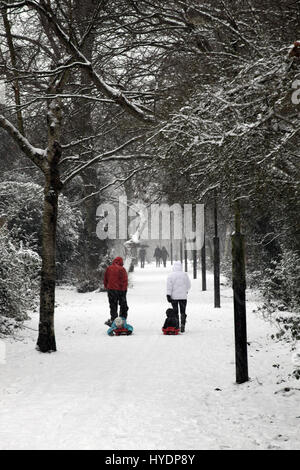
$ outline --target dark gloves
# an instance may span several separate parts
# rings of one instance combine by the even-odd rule
[[[172,302],[171,297],[170,295],[167,295],[167,300],[170,304]]]

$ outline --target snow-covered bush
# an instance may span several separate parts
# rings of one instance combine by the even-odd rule
[[[300,256],[296,253],[290,250],[285,250],[278,260],[273,260],[270,267],[265,269],[265,277],[263,285],[261,286],[264,298],[267,305],[271,309],[282,311],[296,311],[300,309]]]
[[[300,257],[294,252],[290,250],[284,250],[282,254],[278,260],[273,260],[270,267],[265,269],[264,275],[261,278],[261,283],[260,287],[264,300],[258,311],[270,320],[275,321],[279,331],[271,337],[275,339],[283,339],[287,341],[294,342],[300,340]]]
[[[33,183],[27,183],[10,181],[0,183],[0,215],[6,220],[8,228],[14,235],[16,239],[25,243],[32,249],[41,255],[42,222],[43,204],[43,189],[40,185]],[[59,201],[57,231],[57,276],[60,280],[64,275],[66,271],[66,267],[70,260],[76,257],[79,238],[79,233],[82,227],[82,218],[79,210],[71,207],[67,198],[61,195]]]
[[[79,280],[77,284],[77,292],[81,293],[92,292],[96,290],[100,287],[100,284],[95,277],[92,277],[88,275],[87,274],[86,278]]]
[[[300,346],[297,347],[299,348],[295,348],[295,352],[292,355],[292,361],[294,368],[293,374],[296,379],[299,380],[300,378]]]
[[[0,269],[0,333],[8,333],[11,325],[15,322],[19,323],[23,321],[27,318],[27,312],[31,309],[35,308],[39,286],[39,278],[41,262],[39,255],[31,249],[23,247],[22,244],[13,238],[6,226],[0,227],[0,256],[1,260]]]
[[[113,257],[110,252],[102,255],[96,272],[97,276],[95,277],[94,273],[89,270],[81,270],[78,274],[78,278],[77,291],[80,293],[90,292],[97,289],[104,290],[103,281],[105,271],[108,266],[112,263]]]
[[[113,259],[113,257],[111,253],[110,252],[102,256],[97,271],[99,274],[100,281],[102,282],[104,278],[104,274],[107,267],[112,263]]]

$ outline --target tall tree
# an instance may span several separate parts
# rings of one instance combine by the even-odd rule
[[[81,174],[89,182],[88,172],[95,165],[104,165],[114,160],[120,162],[150,157],[142,148],[143,137],[155,121],[153,114],[154,82],[162,59],[171,56],[180,42],[180,31],[189,31],[182,7],[176,1],[166,7],[159,2],[121,0],[117,1],[49,0],[23,0],[19,1],[0,1],[0,6],[5,26],[2,35],[1,73],[6,76],[7,83],[12,85],[15,92],[0,116],[0,125],[18,145],[21,150],[39,170],[44,180],[43,249],[38,347],[43,352],[56,350],[54,326],[55,272],[55,245],[58,197],[67,184]],[[79,128],[71,120],[77,115],[81,124],[80,135],[74,139],[74,131]],[[127,147],[132,149],[131,154],[126,154]]]
[[[84,71],[96,89],[108,99],[110,103],[115,103],[137,118],[146,121],[152,120],[139,106],[106,82],[95,69],[93,63],[82,53],[82,47],[96,22],[98,7],[94,9],[94,20],[86,28],[83,34],[78,33],[75,27],[68,31],[71,25],[70,18],[67,14],[72,12],[59,8],[68,6],[70,2],[58,3],[58,8],[54,11],[50,2],[34,2],[30,1],[14,4],[0,2],[8,22],[7,11],[12,11],[16,14],[23,15],[30,21],[35,21],[43,32],[45,38],[52,38],[47,41],[47,48],[52,50],[53,56],[58,49],[62,63],[50,63],[47,56],[46,61],[41,47],[38,52],[40,57],[17,72],[11,60],[5,65],[5,69],[13,72],[15,81],[18,72],[18,83],[22,82],[23,87],[27,92],[24,101],[29,94],[25,76],[31,76],[30,85],[35,87],[34,91],[47,105],[47,127],[46,148],[39,148],[32,144],[27,136],[25,130],[20,131],[8,117],[8,110],[0,115],[0,125],[15,141],[28,158],[37,166],[44,176],[44,205],[42,229],[43,239],[43,248],[41,280],[39,336],[37,343],[38,348],[43,352],[56,350],[54,327],[55,275],[55,247],[58,197],[64,186],[68,182],[75,176],[100,160],[111,160],[112,156],[129,146],[137,138],[132,138],[115,149],[97,155],[86,161],[79,160],[76,166],[71,166],[61,174],[60,165],[62,161],[62,95],[69,80],[76,68]],[[17,110],[21,110],[19,97],[15,104]],[[30,105],[27,104],[26,112],[30,113]],[[39,64],[39,69],[34,68],[35,64]],[[120,160],[126,156],[119,156]],[[7,40],[12,38],[8,35]]]

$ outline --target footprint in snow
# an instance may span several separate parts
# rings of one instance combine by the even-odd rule
[[[294,388],[286,387],[284,388],[274,392],[274,394],[280,394],[285,397],[288,397],[294,395],[296,391],[300,391],[300,389],[298,388]]]

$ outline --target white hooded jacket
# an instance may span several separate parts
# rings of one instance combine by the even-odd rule
[[[175,261],[173,267],[173,272],[168,276],[167,281],[167,295],[170,295],[172,299],[176,300],[180,300],[187,299],[187,293],[191,287],[191,283],[187,273],[183,272],[182,265],[180,261]]]

